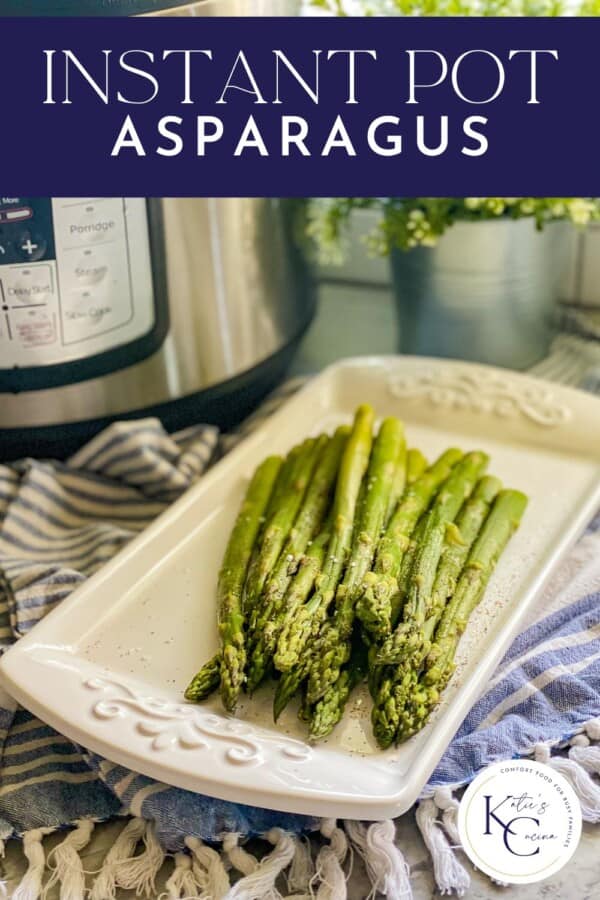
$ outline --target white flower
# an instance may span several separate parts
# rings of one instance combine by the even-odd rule
[[[505,206],[502,198],[497,198],[491,197],[485,199],[484,204],[484,209],[488,211],[492,215],[496,216],[501,215],[504,211]]]
[[[590,201],[584,198],[573,198],[569,204],[569,213],[572,220],[576,225],[583,226],[588,224],[591,219],[594,206]]]

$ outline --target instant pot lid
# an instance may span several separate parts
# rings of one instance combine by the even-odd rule
[[[112,16],[129,16],[145,14],[187,5],[186,0],[0,0],[0,15],[9,16],[46,16],[51,17]]]

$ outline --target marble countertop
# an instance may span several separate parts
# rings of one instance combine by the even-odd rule
[[[293,367],[294,374],[313,372],[339,357],[367,353],[394,353],[396,348],[396,335],[393,302],[390,291],[382,287],[349,285],[340,282],[322,285],[319,315],[303,342]],[[578,848],[572,860],[550,880],[526,886],[501,887],[492,883],[486,876],[473,870],[469,862],[464,863],[472,876],[471,888],[465,896],[472,900],[492,900],[497,897],[515,900],[589,900],[600,897],[600,826],[586,825]],[[398,841],[410,867],[414,900],[429,900],[440,896],[435,886],[430,859],[411,812],[398,819]],[[121,827],[121,823],[108,823],[96,827],[92,840],[82,854],[85,871],[97,871]],[[25,862],[18,842],[9,842],[4,860],[0,862],[0,871],[7,882],[9,898],[25,868]],[[372,889],[360,860],[355,859],[348,885],[348,900],[366,900]],[[170,872],[170,867],[165,867],[157,886],[157,898],[164,887],[164,881]],[[60,839],[53,835],[45,841],[47,851]],[[117,895],[120,900],[129,900],[135,895],[121,890]],[[59,891],[51,891],[45,900],[59,900]],[[345,327],[350,320],[353,328]]]

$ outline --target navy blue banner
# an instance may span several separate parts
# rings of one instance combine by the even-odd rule
[[[540,195],[600,195],[600,166],[598,133],[600,19],[319,18],[291,19],[146,18],[130,19],[26,19],[0,18],[0,160],[3,188],[9,194],[31,196],[204,195],[217,196]]]

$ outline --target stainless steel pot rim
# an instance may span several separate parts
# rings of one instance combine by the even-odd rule
[[[0,14],[6,16],[33,17],[39,16],[50,17],[128,16],[147,14],[189,5],[183,0],[50,0],[0,0]],[[201,0],[194,0],[195,4]]]

